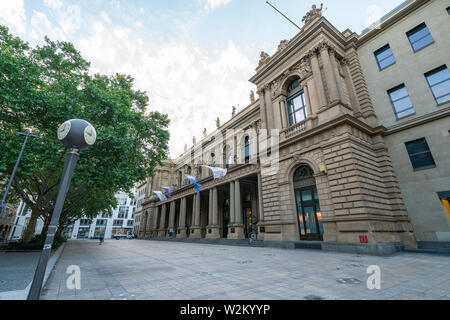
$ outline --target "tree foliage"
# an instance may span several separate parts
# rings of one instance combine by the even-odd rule
[[[86,61],[70,42],[54,42],[47,38],[42,46],[32,48],[20,39],[11,35],[6,27],[0,27],[0,184],[6,184],[20,150],[23,138],[13,134],[18,131],[24,132],[31,127],[33,134],[40,135],[40,140],[29,140],[13,185],[15,196],[23,200],[33,211],[27,236],[30,240],[38,217],[48,221],[51,216],[57,193],[66,150],[58,141],[56,133],[58,126],[69,119],[84,119],[93,124],[97,132],[97,142],[89,149],[81,152],[60,221],[61,225],[72,222],[83,216],[94,217],[100,212],[116,206],[115,193],[120,190],[128,192],[136,181],[140,181],[153,174],[154,168],[167,156],[169,135],[167,128],[169,123],[168,116],[157,112],[147,112],[149,99],[146,93],[133,88],[133,77],[121,74],[111,76],[89,73],[90,63]]]

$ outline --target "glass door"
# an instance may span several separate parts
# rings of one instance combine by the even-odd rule
[[[297,209],[299,227],[301,240],[316,240],[323,241],[323,232],[322,215],[320,211],[320,207],[316,187],[310,187],[296,190],[295,193]]]

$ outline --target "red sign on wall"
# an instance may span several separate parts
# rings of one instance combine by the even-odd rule
[[[368,237],[364,235],[360,235],[362,236],[359,236],[360,240],[360,243],[368,243]]]

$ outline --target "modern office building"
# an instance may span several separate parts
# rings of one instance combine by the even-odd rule
[[[130,197],[128,193],[120,192],[115,195],[118,201],[118,207],[111,212],[103,212],[93,219],[84,218],[76,221],[73,225],[66,228],[62,233],[69,239],[90,239],[102,236],[106,239],[111,239],[114,234],[122,234],[133,233],[134,225],[134,216],[136,208],[136,197]],[[9,239],[20,239],[23,235],[31,215],[31,211],[22,201],[17,212],[17,217],[10,235]],[[40,234],[43,226],[43,221],[39,219],[36,228],[35,234]],[[135,187],[130,192],[135,195]]]

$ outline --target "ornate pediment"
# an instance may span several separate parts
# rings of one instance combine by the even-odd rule
[[[289,69],[292,72],[298,73],[301,79],[305,78],[312,73],[311,65],[309,59],[307,58],[303,58],[302,60]]]

